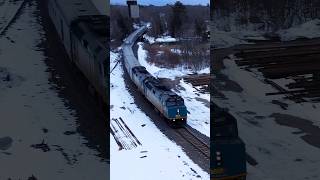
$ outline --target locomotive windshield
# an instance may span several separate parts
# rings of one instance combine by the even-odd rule
[[[182,100],[176,100],[178,101],[175,100],[173,101],[167,101],[166,105],[169,106],[183,106],[184,105],[184,101]]]
[[[212,137],[216,139],[221,138],[237,138],[238,134],[237,127],[235,124],[224,124],[222,125],[217,125],[213,127],[211,133],[212,133],[211,136]]]
[[[235,118],[225,109],[220,108],[214,104],[211,104],[211,110],[210,115],[213,120],[212,123],[211,137],[216,138],[214,139],[224,138],[228,138],[232,139],[233,138],[237,138],[238,136],[237,122]]]

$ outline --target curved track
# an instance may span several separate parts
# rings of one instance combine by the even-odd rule
[[[188,142],[200,152],[204,155],[207,160],[210,160],[210,149],[209,145],[208,145],[199,138],[194,134],[192,132],[188,127],[182,127],[184,128],[177,129],[177,133],[184,139]]]
[[[193,131],[195,130],[189,129],[192,127],[186,126],[183,127],[178,129],[171,129],[173,130],[175,135],[171,134],[171,135],[166,134],[167,131],[165,132],[164,133],[171,138],[174,137],[175,141],[179,141],[178,144],[184,144],[183,147],[187,147],[190,151],[195,151],[199,153],[197,158],[202,157],[201,161],[204,162],[209,162],[207,163],[209,166],[210,158],[210,145],[200,138]],[[140,64],[133,52],[133,47],[137,40],[138,39],[147,31],[147,29],[142,27],[135,31],[127,37],[123,46],[123,53],[124,59],[134,58],[132,62],[126,62],[129,63]],[[203,165],[201,165],[206,171],[210,169]],[[167,127],[170,128],[169,124]],[[129,77],[129,74],[128,76],[125,77]],[[165,121],[164,119],[163,122]]]

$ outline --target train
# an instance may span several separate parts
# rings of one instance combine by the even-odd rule
[[[109,41],[109,15],[102,13],[97,8],[91,0],[47,0],[48,14],[65,49],[68,55],[70,62],[76,66],[82,73],[88,81],[88,86],[92,93],[105,105],[109,103],[109,69],[108,71],[109,55],[108,45]]]
[[[135,42],[149,29],[145,26],[141,26],[129,35],[124,41],[122,48],[124,62],[125,68],[132,82],[136,85],[138,89],[145,97],[156,109],[162,115],[174,125],[181,125],[186,124],[187,120],[187,114],[188,112],[184,102],[184,99],[168,88],[157,78],[153,76],[147,71],[145,67],[141,65],[135,56],[132,49]]]
[[[239,138],[238,133],[237,121],[228,111],[219,107],[213,103],[211,103],[211,109],[210,113],[211,119],[211,131],[210,135],[211,147],[210,152],[211,156],[210,165],[210,180],[245,180],[247,175],[246,164],[246,154],[245,145],[243,141]]]

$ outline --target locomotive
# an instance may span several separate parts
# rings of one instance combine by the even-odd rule
[[[210,171],[211,180],[246,180],[246,160],[245,145],[243,141],[239,138],[238,133],[237,122],[235,118],[229,113],[225,110],[220,108],[215,104],[211,103],[211,133],[210,137],[211,141],[211,147],[210,151],[211,155]]]
[[[91,0],[47,0],[48,12],[52,22],[54,25],[61,42],[62,42],[72,64],[73,64],[79,69],[89,82],[89,88],[93,90],[92,92],[99,97],[98,100],[108,104],[109,80],[108,59],[109,57],[108,52],[109,32],[108,28],[109,18],[108,14],[102,14],[96,7]]]
[[[184,99],[178,95],[162,84],[160,80],[156,78],[149,73],[143,65],[142,67],[134,54],[132,48],[137,39],[143,35],[147,30],[147,26],[142,26],[129,35],[125,40],[122,48],[124,59],[124,64],[129,76],[134,83],[138,88],[140,92],[144,95],[149,102],[151,102],[154,106],[160,113],[162,115],[172,123],[181,125],[186,123],[187,119],[187,109],[184,103]]]

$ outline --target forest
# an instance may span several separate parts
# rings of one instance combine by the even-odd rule
[[[320,1],[312,0],[211,0],[211,8],[212,12],[211,14],[211,18],[215,27],[220,30],[227,31],[231,31],[236,29],[234,28],[244,28],[244,27],[255,30],[270,31],[268,32],[276,31],[280,29],[286,29],[320,17]]]
[[[209,4],[205,6],[197,5],[186,5],[182,3],[184,1],[178,1],[174,4],[168,4],[164,6],[155,6],[151,5],[145,6],[139,6],[140,10],[140,20],[143,22],[150,22],[152,28],[149,34],[155,37],[161,35],[169,35],[173,37],[181,38],[186,37],[205,37],[209,27],[210,11]],[[127,6],[115,5],[111,5],[111,38],[116,39],[120,39],[125,37],[128,33],[132,31],[131,23],[133,23],[128,16],[128,10]]]

